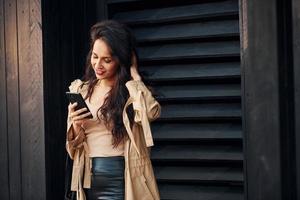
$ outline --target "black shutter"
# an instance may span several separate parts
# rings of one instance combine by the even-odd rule
[[[241,103],[239,19],[239,8],[237,0],[219,1],[157,1],[111,0],[107,2],[107,17],[127,23],[133,30],[138,40],[141,65],[141,71],[148,75],[147,81],[152,85],[159,95],[158,99],[162,106],[162,114],[160,119],[152,123],[152,129],[155,140],[155,146],[152,151],[152,159],[162,199],[202,199],[227,200],[243,199],[243,169]]]

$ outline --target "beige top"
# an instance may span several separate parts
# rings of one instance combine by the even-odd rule
[[[96,86],[90,100],[88,97],[85,101],[91,112],[94,118],[86,121],[83,126],[85,130],[86,137],[86,141],[89,149],[89,157],[99,157],[120,156],[124,156],[124,143],[120,143],[116,148],[113,148],[112,141],[113,136],[111,132],[105,125],[103,121],[98,119],[97,114],[98,110],[102,105],[108,90]],[[100,113],[98,111],[98,116]]]

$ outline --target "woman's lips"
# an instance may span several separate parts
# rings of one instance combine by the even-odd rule
[[[106,72],[101,70],[100,70],[96,70],[96,74],[98,75],[102,75]]]

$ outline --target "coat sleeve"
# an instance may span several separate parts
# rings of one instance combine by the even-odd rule
[[[134,121],[142,126],[145,140],[147,147],[153,146],[153,139],[150,127],[150,122],[153,121],[159,117],[161,113],[161,107],[160,105],[152,95],[151,91],[147,88],[143,82],[139,80],[131,80],[126,83],[126,86],[129,92],[131,100],[132,99],[133,99],[133,103],[132,101],[134,112]]]
[[[149,122],[153,121],[159,117],[161,113],[161,107],[159,103],[157,101],[152,95],[151,91],[147,88],[143,82],[139,80],[131,80],[126,83],[126,86],[128,90],[130,95],[133,99],[133,107],[135,114],[135,122],[140,122],[142,109],[142,102],[140,101],[144,100],[145,102],[147,118],[148,118]],[[142,98],[139,97],[143,96],[142,97]]]
[[[70,113],[68,112],[67,122],[66,141],[66,150],[68,153],[71,159],[74,159],[74,156],[76,148],[80,147],[85,138],[85,135],[83,131],[79,131],[81,132],[75,137],[74,136],[74,131],[72,122],[70,118]],[[77,79],[70,83],[69,90],[71,92],[78,92],[78,88],[81,83],[81,79]]]

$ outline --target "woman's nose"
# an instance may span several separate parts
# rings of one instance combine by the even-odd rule
[[[98,60],[97,61],[95,65],[96,68],[103,68],[103,66],[101,62],[100,63],[100,59]]]

